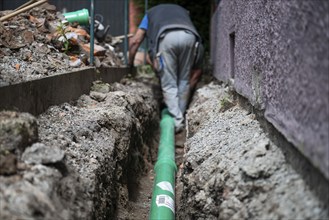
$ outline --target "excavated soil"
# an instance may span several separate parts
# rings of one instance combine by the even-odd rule
[[[329,219],[328,204],[316,196],[312,187],[306,184],[302,177],[287,161],[282,149],[271,140],[260,124],[253,112],[244,108],[236,102],[234,93],[227,87],[218,83],[212,83],[198,90],[190,107],[187,114],[187,140],[185,144],[185,150],[184,161],[178,179],[178,184],[181,189],[177,214],[178,219],[290,219]],[[328,193],[328,183],[327,190],[322,193]]]
[[[0,112],[0,154],[1,158],[0,181],[0,219],[144,219],[148,216],[153,180],[152,164],[156,158],[157,149],[159,118],[159,105],[152,90],[152,85],[126,79],[121,83],[108,84],[100,82],[95,82],[89,95],[84,95],[74,102],[51,107],[44,113],[36,117],[27,113],[9,112]]]
[[[148,217],[153,181],[152,164],[156,158],[158,132],[159,110],[158,98],[159,93],[157,81],[142,77],[136,80],[125,79],[122,83],[106,84],[96,81],[89,95],[83,95],[78,100],[52,107],[42,114],[36,117],[27,113],[13,112],[0,112],[0,219],[144,219]],[[0,23],[0,86],[15,84],[81,69],[89,66],[89,51],[87,47],[90,39],[86,29],[76,24],[66,25],[63,30],[70,46],[68,51],[64,49],[64,42],[60,40],[65,35],[60,33],[60,23],[64,18],[53,5],[44,4]],[[110,34],[100,43],[95,37],[95,67],[123,67],[123,57],[118,47],[118,42]],[[1,11],[0,16],[8,14],[13,11]]]
[[[120,83],[107,84],[100,82],[95,82],[89,95],[83,95],[78,100],[49,108],[46,112],[36,117],[26,113],[0,112],[0,219],[147,219],[150,209],[154,175],[153,168],[157,155],[159,128],[159,110],[161,94],[158,83],[152,76],[142,76],[135,79],[125,79]],[[187,113],[186,130],[176,135],[176,163],[178,168],[176,191],[176,219],[328,219],[328,205],[323,203],[314,193],[311,188],[287,161],[279,146],[272,142],[260,125],[255,114],[239,105],[228,87],[215,81],[197,90]]]
[[[143,76],[135,79],[125,79],[120,83],[107,84],[95,81],[90,94],[81,96],[78,100],[51,107],[39,116],[17,112],[0,112],[0,219],[16,220],[31,219],[148,219],[154,175],[153,168],[157,153],[159,129],[159,114],[161,93],[157,82],[153,78]],[[290,165],[280,147],[272,141],[262,127],[253,112],[240,106],[228,87],[215,81],[208,85],[202,86],[195,95],[187,113],[186,130],[176,136],[176,163],[178,167],[176,193],[176,219],[329,219],[328,204],[318,198],[310,185],[306,184],[301,175]],[[70,41],[72,46],[70,51],[63,51],[63,45],[55,34],[62,17],[52,5],[44,4],[0,24],[0,86],[3,86],[59,74],[88,66],[88,53],[83,46],[89,42],[89,36],[76,26],[68,31],[77,37]],[[122,66],[122,56],[116,53],[113,46],[105,42],[95,56],[96,67]],[[10,13],[10,11],[0,12],[0,16]]]

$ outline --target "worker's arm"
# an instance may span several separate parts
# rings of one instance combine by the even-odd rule
[[[128,64],[131,66],[133,66],[134,62],[134,59],[138,49],[144,39],[146,32],[144,29],[141,29],[139,28],[133,38],[131,39],[129,47],[129,59]]]

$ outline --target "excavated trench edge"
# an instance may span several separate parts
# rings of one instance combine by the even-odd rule
[[[280,147],[288,163],[301,175],[303,180],[307,183],[318,198],[325,204],[329,201],[329,197],[328,190],[329,180],[325,178],[324,174],[318,169],[291,143],[284,137],[284,135],[267,120],[264,115],[264,111],[258,109],[252,106],[248,100],[244,97],[238,94],[239,93],[234,93],[235,98],[241,107],[255,114],[257,120],[268,136],[276,145]]]
[[[90,68],[82,70],[66,73],[45,78],[8,86],[0,87],[0,110],[12,110],[26,112],[37,115],[45,111],[50,106],[59,104],[76,99],[82,95],[88,93],[92,84],[96,80],[101,80],[109,83],[118,82],[129,73],[129,69],[125,68],[108,68],[98,70],[94,68]],[[263,112],[260,111],[251,106],[245,98],[235,93],[240,105],[256,114],[258,119],[269,135],[274,142],[281,143],[277,145],[282,147],[285,155],[289,162],[303,177],[309,185],[318,187],[312,187],[315,192],[322,201],[328,201],[328,194],[321,193],[327,186],[328,182],[314,166],[297,150],[268,122],[264,118]],[[135,160],[130,158],[128,161],[119,161],[128,163],[122,166],[129,169],[129,163],[134,164]],[[105,215],[111,215],[110,212],[115,213],[117,206],[112,206]],[[129,179],[133,176],[128,175],[128,179],[135,181],[135,178]],[[133,191],[133,187],[129,187],[128,191]],[[114,198],[118,196],[115,192]]]
[[[12,110],[24,112],[28,112],[34,115],[37,115],[43,112],[52,105],[56,105],[79,98],[83,94],[87,94],[90,90],[92,83],[97,80],[101,80],[107,83],[111,83],[119,81],[130,72],[129,68],[122,68],[114,67],[112,68],[102,68],[98,69],[94,68],[88,68],[84,69],[47,77],[40,79],[25,82],[6,86],[0,87],[0,110]]]
[[[106,68],[102,69],[90,68],[86,69],[70,72],[35,80],[15,84],[6,86],[0,87],[0,111],[9,110],[23,112],[28,112],[34,115],[38,115],[44,112],[51,106],[60,104],[78,99],[81,95],[89,93],[93,82],[97,80],[108,83],[118,82],[131,72],[129,68]],[[115,176],[112,177],[114,185],[107,189],[111,191],[112,202],[106,209],[105,213],[101,206],[103,206],[102,202],[98,201],[97,197],[101,198],[103,193],[99,191],[107,187],[102,185],[107,181],[103,182],[104,174],[100,171],[96,170],[96,190],[93,199],[95,204],[92,212],[91,217],[96,219],[100,218],[117,217],[118,211],[118,201],[114,202],[113,200],[118,200],[120,195],[118,188],[121,183],[117,182]],[[128,181],[134,182],[133,186],[126,182],[128,189],[128,195],[133,196],[135,189],[135,185],[139,179],[141,174],[129,172],[131,164],[136,165],[137,161],[141,162],[140,158],[134,158],[134,151],[145,151],[145,149],[136,149],[136,143],[130,143],[128,147],[127,157],[112,164],[115,167],[111,167],[111,164],[103,164],[110,169],[114,169],[114,175],[119,167],[123,168],[122,172],[128,172],[124,175],[127,179],[123,182]],[[144,126],[149,128],[140,135],[144,136],[144,144],[150,144],[151,140],[147,140],[147,134],[150,128],[154,132],[158,132],[156,128],[147,122]],[[130,137],[135,140],[134,134]],[[98,214],[98,209],[103,210]],[[131,73],[134,74],[135,70]]]

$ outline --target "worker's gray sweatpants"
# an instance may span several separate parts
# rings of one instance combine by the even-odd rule
[[[166,33],[160,38],[159,45],[158,54],[160,54],[160,66],[158,69],[161,82],[162,92],[164,97],[164,101],[167,106],[170,113],[174,116],[175,122],[175,127],[179,128],[183,126],[184,116],[190,96],[190,87],[189,85],[190,73],[194,60],[195,53],[194,53],[196,38],[193,33],[183,30],[173,30]]]

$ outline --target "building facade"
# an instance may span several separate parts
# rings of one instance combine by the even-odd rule
[[[221,0],[212,18],[212,33],[211,37],[212,45],[211,57],[214,71],[214,76],[220,80],[232,85],[239,94],[247,98],[253,106],[263,111],[266,119],[279,131],[307,158],[329,179],[329,51],[329,1],[291,0],[279,0],[273,1],[263,0],[251,1],[229,0]]]

